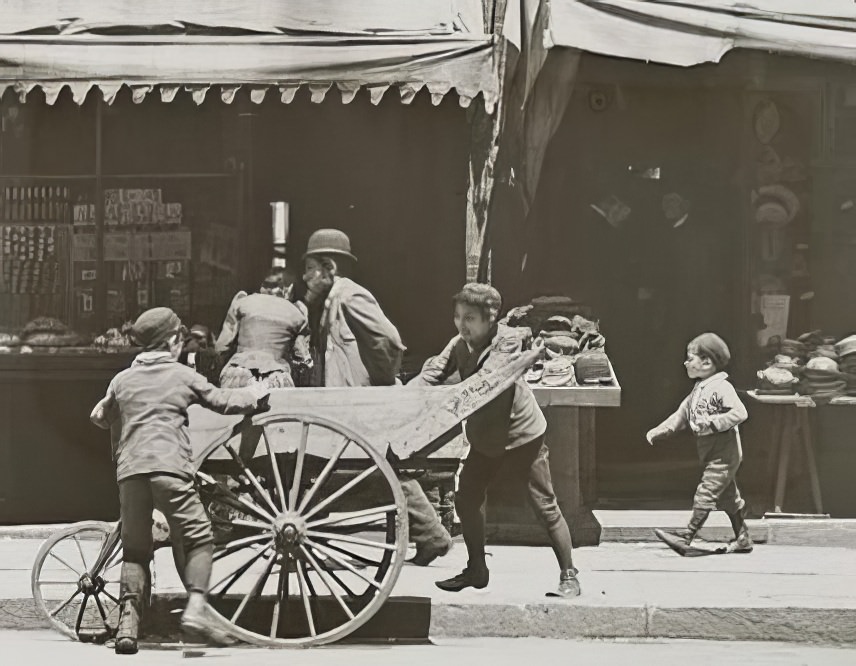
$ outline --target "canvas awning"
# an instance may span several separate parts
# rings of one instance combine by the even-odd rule
[[[763,50],[778,53],[856,62],[856,5],[850,0],[549,0],[550,16],[543,38],[546,47],[567,47],[604,55],[681,66],[690,66],[708,62],[718,62],[730,49],[741,48]]]
[[[67,86],[79,105],[94,87],[111,103],[122,86],[129,86],[137,103],[156,89],[163,101],[171,101],[179,91],[189,91],[198,104],[213,93],[229,104],[240,87],[249,87],[251,99],[259,104],[269,92],[288,104],[301,86],[310,89],[312,101],[320,102],[333,89],[347,104],[361,88],[367,88],[376,104],[390,87],[397,87],[403,102],[409,103],[421,89],[427,89],[436,105],[454,88],[463,107],[481,93],[488,109],[492,110],[499,95],[492,36],[484,27],[481,0],[279,0],[275,3],[246,0],[149,0],[144,4],[118,0],[0,0],[0,94],[13,87],[23,99],[33,88],[42,88],[50,105]]]

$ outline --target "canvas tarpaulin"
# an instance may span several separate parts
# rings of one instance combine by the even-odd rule
[[[491,111],[498,96],[492,36],[486,33],[480,0],[284,0],[274,3],[231,0],[194,0],[177,3],[159,0],[137,3],[115,0],[4,0],[0,2],[0,94],[11,86],[23,97],[37,86],[44,90],[48,103],[53,103],[64,87],[69,87],[76,102],[82,103],[89,91],[96,86],[110,103],[122,86],[129,86],[137,103],[157,88],[163,101],[171,101],[179,90],[188,90],[199,104],[210,90],[229,103],[240,86],[249,87],[253,101],[260,102],[270,90],[289,103],[301,85],[309,88],[314,102],[320,102],[331,89],[338,91],[347,103],[365,86],[376,104],[391,85],[398,87],[403,102],[408,102],[425,87],[436,104],[453,88],[464,107],[481,93]]]
[[[718,62],[730,49],[743,48],[856,62],[856,5],[850,0],[550,0],[550,24],[544,35],[546,46],[568,47],[598,54],[680,66],[688,66],[709,62]]]

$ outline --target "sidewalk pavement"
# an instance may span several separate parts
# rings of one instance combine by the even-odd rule
[[[431,598],[431,637],[511,637],[578,638],[582,637],[677,638],[790,641],[804,643],[856,643],[856,577],[854,551],[843,547],[759,545],[752,554],[682,558],[660,543],[608,543],[574,550],[583,594],[573,601],[544,598],[559,580],[553,552],[547,547],[488,546],[491,583],[485,591],[468,590],[455,594],[438,590],[433,583],[457,574],[466,563],[466,549],[458,540],[452,552],[426,568],[405,564],[392,594]],[[42,628],[48,625],[36,611],[29,588],[30,569],[41,541],[33,538],[0,538],[0,628]],[[157,553],[157,594],[167,594],[179,588],[168,548]]]

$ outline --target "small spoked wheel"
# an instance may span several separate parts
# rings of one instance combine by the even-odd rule
[[[89,521],[72,525],[56,533],[43,543],[36,557],[31,576],[32,593],[37,607],[53,628],[70,638],[98,642],[102,642],[113,635],[118,624],[122,551],[118,531],[113,523]]]
[[[212,518],[217,546],[209,596],[216,620],[224,630],[249,643],[268,646],[302,646],[324,644],[344,638],[368,621],[387,599],[403,565],[408,540],[405,499],[395,474],[385,457],[386,445],[374,447],[356,432],[324,417],[280,413],[258,419],[259,441],[254,451],[242,444],[243,454],[227,443],[228,461],[205,461],[197,475],[201,495]]]

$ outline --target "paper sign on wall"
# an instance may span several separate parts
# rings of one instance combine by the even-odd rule
[[[760,309],[764,319],[765,328],[758,332],[757,337],[759,346],[766,346],[772,337],[777,336],[783,341],[787,336],[787,328],[789,313],[789,308],[790,296],[786,295],[763,295],[760,300]]]

